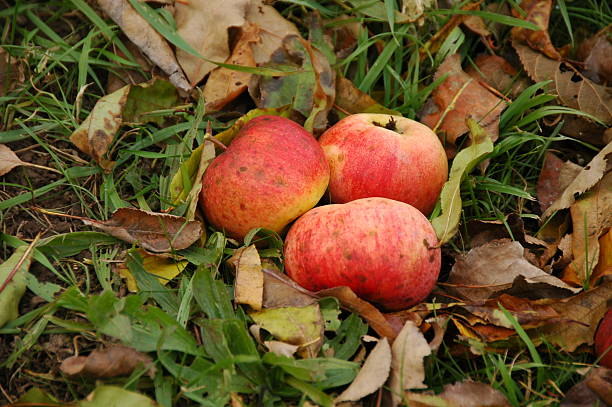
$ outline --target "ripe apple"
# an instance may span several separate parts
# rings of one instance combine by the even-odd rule
[[[599,364],[608,368],[612,369],[612,308],[610,308],[601,321],[598,328],[594,339],[595,343],[595,350],[598,357],[602,356],[605,352],[605,355],[600,359]]]
[[[443,185],[448,178],[448,164],[445,152],[436,134],[425,125],[403,117],[380,114],[361,113],[347,116],[329,129],[321,136],[319,141],[330,164],[331,173],[329,189],[332,203],[344,203],[365,197],[383,197],[408,203],[427,215],[433,210]]]
[[[359,297],[377,304],[388,310],[401,310],[416,304],[426,298],[435,285],[441,267],[441,253],[436,235],[430,223],[420,211],[405,203],[384,198],[363,198],[344,204],[335,204],[318,207],[307,212],[294,223],[286,236],[284,253],[285,269],[289,276],[304,288],[315,291],[338,286],[349,286]]]
[[[322,150],[315,138],[300,125],[288,119],[276,116],[261,116],[249,121],[240,131],[227,150],[214,159],[205,172],[200,199],[207,219],[215,227],[226,232],[231,237],[242,239],[251,228],[261,227],[280,232],[289,223],[313,207],[325,192],[329,179],[329,167]]]

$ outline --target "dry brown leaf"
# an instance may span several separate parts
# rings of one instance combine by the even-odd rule
[[[128,85],[120,89],[99,99],[89,115],[73,133],[70,137],[70,141],[77,146],[80,150],[93,158],[100,166],[106,170],[110,170],[115,163],[106,158],[106,154],[110,147],[115,136],[123,122],[122,112],[127,100],[131,87]]]
[[[503,393],[484,383],[470,381],[466,381],[445,385],[443,390],[440,394],[436,395],[431,392],[417,393],[407,392],[405,396],[411,407],[435,407],[439,406],[454,407],[510,407],[511,405]]]
[[[563,125],[560,132],[561,134],[578,139],[597,146],[603,146],[609,143],[612,139],[606,141],[606,127],[600,124],[581,116],[567,114],[561,116],[563,121]]]
[[[595,82],[601,84],[612,84],[612,25],[608,25],[592,37],[584,41],[579,48],[577,57],[582,61],[584,61],[585,67],[584,75]]]
[[[9,147],[4,144],[0,144],[0,176],[4,175],[11,171],[15,167],[28,164],[19,159],[19,158]]]
[[[570,208],[573,226],[572,250],[573,261],[564,271],[562,279],[570,284],[583,285],[589,280],[592,287],[596,282],[593,277],[598,278],[602,275],[592,275],[594,269],[598,264],[600,253],[599,239],[612,227],[612,171],[606,174],[597,184],[573,204]]]
[[[430,354],[431,350],[425,338],[417,326],[411,321],[407,321],[403,328],[393,343],[392,348],[392,352],[391,373],[389,381],[389,385],[392,395],[392,402],[394,406],[400,405],[403,393],[407,390],[427,387],[423,382],[425,378],[424,362],[424,358]]]
[[[353,401],[357,401],[374,392],[384,385],[389,375],[391,364],[392,355],[390,346],[387,338],[381,338],[366,359],[361,369],[349,387],[340,394],[335,400],[335,402]]]
[[[606,146],[582,169],[565,189],[556,201],[552,203],[542,215],[543,220],[556,211],[568,208],[575,202],[577,196],[585,192],[597,184],[607,170],[608,162],[608,155],[612,154],[612,142]]]
[[[607,125],[612,124],[612,88],[599,85],[582,76],[571,68],[568,70],[562,69],[562,63],[551,59],[522,44],[514,43],[513,44],[525,69],[531,78],[536,82],[553,80],[547,89],[556,95],[561,103],[565,106],[585,112],[597,118]]]
[[[542,283],[555,287],[567,290],[574,293],[580,290],[569,286],[558,278],[550,275],[527,261],[524,257],[524,248],[519,242],[502,239],[475,248],[458,258],[451,271],[448,281],[453,291],[463,298],[473,301],[484,300],[503,290],[510,288],[517,277],[522,276],[530,283]]]
[[[191,89],[175,57],[172,49],[161,35],[130,5],[128,0],[97,0],[100,6],[113,20],[122,30],[125,35],[144,52],[145,55],[168,75],[169,81],[179,89],[187,92]]]
[[[336,92],[335,105],[340,111],[352,114],[359,113],[380,113],[394,115],[401,115],[400,113],[387,108],[383,106],[366,93],[360,90],[349,80],[339,75],[338,74],[336,84]]]
[[[282,46],[282,42],[285,37],[289,35],[300,35],[299,31],[295,25],[287,20],[271,5],[265,4],[264,0],[252,0],[247,7],[246,15],[246,19],[260,28],[260,33],[261,41],[253,45],[253,54],[255,61],[258,65],[268,62],[273,52]]]
[[[254,244],[245,248],[238,249],[228,262],[234,266],[236,270],[235,288],[234,293],[236,303],[249,305],[252,309],[259,310],[262,308],[264,287],[264,277],[260,257]]]
[[[609,280],[591,290],[579,294],[570,298],[550,304],[558,313],[572,322],[561,324],[551,324],[544,327],[540,328],[538,332],[544,335],[548,342],[554,345],[561,347],[564,351],[573,352],[579,346],[583,344],[592,345],[595,331],[598,323],[607,311],[608,307],[607,303],[612,297],[612,281]]]
[[[316,294],[304,289],[288,277],[277,270],[273,269],[268,265],[263,269],[264,275],[263,302],[263,307],[268,308],[288,307],[289,306],[300,307],[312,304],[317,301]]]
[[[597,282],[601,278],[605,276],[612,275],[612,227],[606,234],[599,239],[600,252],[599,259],[592,276],[592,281]]]
[[[531,48],[542,52],[549,57],[553,59],[560,60],[561,56],[552,43],[548,33],[549,20],[552,7],[552,0],[523,0],[520,5],[521,9],[526,11],[527,15],[524,19],[533,23],[540,28],[536,31],[521,27],[513,27],[512,32],[512,39],[518,41],[527,42]],[[523,17],[520,13],[513,8],[512,10],[515,17]]]
[[[180,49],[176,50],[176,57],[193,87],[217,66],[213,63],[208,61],[221,62],[226,61],[230,54],[228,43],[228,28],[244,26],[246,12],[249,0],[191,0],[187,2],[176,2],[174,14],[178,34],[194,49],[209,61],[200,58]]]
[[[495,55],[479,54],[474,61],[475,65],[470,65],[466,68],[465,72],[476,80],[484,82],[498,91],[505,94],[507,93],[514,98],[518,96],[528,85],[526,78],[516,78],[519,72],[503,58]]]
[[[373,329],[382,337],[387,337],[392,343],[399,334],[380,311],[370,303],[361,299],[348,287],[343,286],[322,290],[316,293],[318,297],[336,297],[340,302],[341,306],[350,311],[358,314],[365,319],[372,329]]]
[[[571,388],[566,392],[565,396],[560,405],[562,407],[575,407],[612,406],[612,369],[608,369],[603,367],[597,367],[589,371],[585,379]]]
[[[112,214],[110,219],[106,221],[100,221],[92,219],[82,219],[85,224],[100,229],[113,236],[130,243],[136,243],[145,249],[155,252],[167,252],[184,249],[188,247],[200,238],[202,231],[202,224],[198,221],[187,221],[182,217],[166,214],[150,212],[132,208],[120,208]]]
[[[483,37],[487,37],[492,35],[492,31],[491,33],[481,16],[469,15],[463,20],[463,24],[472,32]]]
[[[269,351],[280,356],[291,357],[294,355],[299,348],[299,346],[280,341],[263,341],[264,344]]]
[[[204,96],[206,101],[206,107],[207,111],[216,111],[222,109],[225,105],[233,100],[246,90],[252,74],[222,67],[218,67],[212,71],[204,87]],[[256,63],[253,54],[252,45],[262,40],[259,35],[260,29],[252,23],[247,22],[242,28],[241,34],[234,48],[230,57],[225,62],[228,64],[255,67]]]
[[[457,138],[469,131],[466,121],[470,116],[477,121],[491,137],[492,141],[497,140],[499,133],[499,117],[502,111],[506,106],[501,99],[490,92],[462,70],[459,55],[455,54],[448,57],[440,66],[435,75],[435,80],[447,74],[445,80],[434,90],[421,119],[422,122],[439,133],[447,146],[451,151]]]
[[[147,369],[147,375],[153,378],[156,370],[153,361],[149,356],[130,347],[116,344],[101,350],[95,350],[87,356],[73,356],[66,359],[61,364],[60,369],[65,375],[73,377],[107,378],[131,375],[136,368],[141,365]]]
[[[575,164],[570,161],[564,162],[551,152],[547,152],[545,156],[544,163],[537,184],[537,195],[541,211],[544,212],[559,198],[562,193],[583,168]]]

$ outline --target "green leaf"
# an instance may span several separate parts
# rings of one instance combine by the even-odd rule
[[[310,384],[297,379],[293,377],[288,377],[286,381],[289,385],[300,391],[309,397],[313,401],[318,404],[325,407],[329,407],[333,406],[333,399],[320,390],[314,386]]]
[[[132,392],[116,386],[98,386],[93,392],[88,395],[86,400],[79,402],[78,407],[108,407],[112,406],[133,407],[158,407],[157,403],[145,396],[138,393]]]
[[[26,286],[26,274],[31,262],[35,243],[28,246],[20,246],[15,251],[4,263],[0,264],[0,328],[8,322],[18,318],[18,307],[21,299],[25,292]]]
[[[361,337],[367,333],[368,327],[357,314],[351,314],[349,317],[342,321],[342,322],[334,337],[326,342],[334,351],[334,357],[341,359],[347,360],[353,356],[361,344]]]
[[[36,387],[32,387],[34,388],[29,389],[26,393],[19,398],[18,403],[25,403],[22,405],[33,405],[56,406],[60,406],[56,399],[51,396],[41,389]]]
[[[467,174],[488,154],[493,151],[493,143],[489,135],[485,133],[483,128],[478,125],[475,120],[470,118],[467,122],[471,133],[472,145],[460,151],[454,159],[450,171],[449,179],[444,185],[441,194],[441,215],[431,221],[441,245],[447,242],[454,236],[457,231],[461,215],[462,203],[460,192],[460,188],[463,177]]]
[[[259,108],[251,110],[235,121],[231,127],[216,135],[215,138],[225,145],[229,145],[243,126],[250,120],[260,116],[267,115],[281,116],[286,118],[290,116],[291,110],[289,106],[283,106],[275,108]]]
[[[176,105],[178,100],[177,88],[168,81],[160,79],[153,79],[152,81],[132,86],[123,109],[123,120],[127,122],[136,123],[144,123],[151,122],[162,126],[166,116],[160,115],[151,115],[146,113],[167,109]]]
[[[58,258],[70,257],[79,254],[81,251],[89,249],[93,246],[102,245],[111,245],[119,242],[119,240],[105,233],[89,231],[75,232],[60,234],[40,240],[37,246],[37,250],[47,256],[52,256]]]
[[[323,334],[323,320],[318,304],[316,303],[303,307],[286,307],[271,309],[267,309],[257,312],[248,313],[254,321],[264,329],[268,331],[275,337],[284,342],[302,346],[298,352],[304,357],[316,357],[322,344]]]
[[[202,145],[195,149],[187,160],[183,162],[173,177],[170,183],[170,196],[173,204],[177,206],[184,203],[189,204],[189,209],[186,216],[188,220],[194,220],[195,204],[197,204],[202,185],[202,178],[205,170],[215,157],[215,149],[213,143],[209,141],[205,141]]]
[[[214,279],[210,271],[202,267],[199,267],[194,276],[193,285],[194,297],[203,312],[210,318],[233,319],[235,315],[231,301],[231,297],[226,286],[222,281]]]

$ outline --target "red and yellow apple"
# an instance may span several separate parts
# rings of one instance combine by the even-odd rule
[[[286,236],[284,252],[286,272],[292,279],[305,288],[313,291],[340,286],[349,286],[359,297],[377,304],[388,310],[399,310],[415,305],[427,297],[435,285],[441,267],[441,253],[436,235],[430,223],[420,211],[405,203],[384,198],[365,198],[342,204],[335,204],[318,207],[307,212],[294,223]]]
[[[612,308],[610,308],[601,321],[598,328],[594,339],[595,345],[595,349],[597,356],[602,358],[599,361],[599,365],[612,369]]]
[[[213,226],[224,231],[233,238],[242,239],[251,228],[261,227],[280,232],[292,221],[316,205],[328,186],[329,176],[329,167],[322,150],[315,138],[300,125],[286,118],[275,116],[260,116],[248,122],[239,132],[226,151],[214,159],[205,172],[200,199],[207,219]]]
[[[348,116],[341,120],[322,135],[319,141],[330,164],[331,174],[329,187],[332,203],[344,203],[367,197],[383,197],[408,203],[427,215],[433,210],[443,185],[448,178],[448,164],[445,152],[436,134],[425,125],[403,117],[380,114],[361,113]]]

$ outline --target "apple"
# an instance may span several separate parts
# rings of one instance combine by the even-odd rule
[[[448,178],[448,163],[444,149],[435,133],[425,125],[403,117],[380,114],[361,113],[347,116],[329,129],[320,137],[319,141],[330,164],[331,173],[329,189],[332,203],[344,203],[367,197],[383,197],[408,203],[427,215],[433,210],[443,185]]]
[[[322,150],[315,138],[300,125],[283,117],[266,115],[252,119],[241,129],[226,151],[216,157],[204,173],[200,199],[207,220],[215,227],[226,232],[231,237],[242,240],[251,228],[263,227],[280,233],[289,223],[316,205],[326,190],[329,180],[329,167]]]
[[[318,207],[307,212],[294,223],[286,236],[284,252],[285,270],[290,277],[304,288],[314,291],[340,286],[348,286],[360,297],[379,305],[387,310],[401,310],[416,304],[426,298],[435,285],[441,267],[441,252],[435,232],[427,219],[420,211],[408,204],[390,199],[377,197],[360,199],[344,204],[335,204]]]
[[[598,328],[594,339],[595,343],[595,350],[598,357],[604,356],[599,361],[599,365],[612,369],[612,308],[610,308],[601,321]]]

